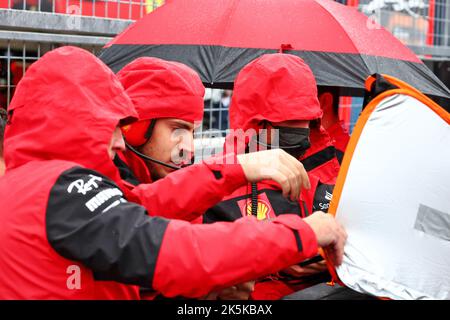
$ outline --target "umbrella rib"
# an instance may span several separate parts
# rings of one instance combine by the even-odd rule
[[[215,60],[214,66],[214,70],[212,75],[212,79],[216,79],[217,73],[216,67],[218,66],[217,61],[221,61],[221,57],[223,54],[225,45],[224,44],[224,38],[226,37],[226,33],[228,29],[228,27],[231,23],[231,20],[236,9],[239,3],[239,0],[233,0],[231,5],[229,6],[228,13],[228,14],[224,16],[229,17],[228,19],[224,21],[224,31],[220,40],[218,43],[221,45],[217,46],[219,48],[216,61]]]

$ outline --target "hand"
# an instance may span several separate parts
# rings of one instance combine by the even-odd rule
[[[247,300],[249,299],[251,294],[254,290],[255,281],[251,281],[247,282],[230,287],[223,290],[218,294],[218,298],[221,300]]]
[[[288,274],[294,277],[300,277],[313,275],[318,274],[324,272],[326,272],[328,269],[325,261],[321,261],[316,263],[315,263],[302,267],[299,265],[294,265],[290,267],[283,270],[283,272]]]
[[[297,200],[300,194],[301,188],[310,189],[310,184],[308,175],[302,164],[296,159],[281,149],[271,149],[273,150],[268,150],[238,155],[237,158],[243,169],[245,176],[249,182],[257,182],[263,180],[272,180],[280,184],[283,192],[283,196],[288,197],[293,201]]]
[[[347,234],[341,225],[336,221],[332,215],[318,211],[303,219],[311,227],[316,235],[319,246],[323,248],[327,256],[335,266],[341,265],[343,259],[344,247],[347,238]]]

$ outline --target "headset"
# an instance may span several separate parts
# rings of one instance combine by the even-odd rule
[[[146,160],[148,160],[153,162],[167,167],[171,169],[177,170],[181,169],[190,165],[190,164],[183,165],[179,166],[172,165],[158,160],[148,156],[138,151],[134,148],[126,141],[125,140],[126,147],[131,151],[140,157]]]
[[[146,143],[150,138],[152,134],[154,127],[156,123],[156,119],[148,119],[146,120],[142,120],[122,127],[123,136],[128,144],[135,147],[140,146]]]
[[[154,127],[156,123],[156,119],[149,120],[145,120],[139,121],[130,125],[123,127],[122,130],[125,140],[125,144],[127,148],[138,156],[145,160],[148,160],[158,164],[169,168],[174,170],[178,170],[187,167],[193,163],[194,157],[192,159],[191,163],[178,166],[163,162],[159,160],[155,159],[136,150],[135,146],[140,146],[144,144],[149,140],[152,135]],[[143,134],[144,130],[146,132]]]

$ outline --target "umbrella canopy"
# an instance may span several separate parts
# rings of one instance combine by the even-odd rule
[[[231,88],[238,72],[250,61],[264,54],[278,52],[282,48],[284,52],[300,56],[309,64],[316,78],[318,85],[343,87],[353,89],[363,89],[365,78],[374,73],[390,74],[411,84],[426,94],[449,98],[450,92],[413,52],[383,28],[355,9],[329,0],[198,0],[194,1],[172,0],[133,24],[104,47],[99,57],[117,73],[124,65],[138,57],[151,56],[182,62],[190,66],[198,72],[207,87]]]

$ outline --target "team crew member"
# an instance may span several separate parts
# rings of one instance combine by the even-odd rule
[[[180,219],[191,221],[199,217],[209,208],[239,187],[247,184],[248,180],[243,173],[241,165],[252,164],[254,174],[246,176],[253,180],[258,180],[270,178],[278,181],[286,191],[290,190],[292,196],[298,195],[300,188],[308,185],[307,173],[302,169],[303,185],[299,185],[296,178],[283,181],[287,174],[277,168],[280,161],[288,166],[292,163],[287,154],[270,152],[264,156],[274,160],[261,166],[253,161],[254,155],[241,155],[238,162],[234,155],[230,154],[227,159],[208,159],[208,164],[203,163],[187,167],[182,164],[190,163],[193,156],[193,134],[196,123],[201,123],[203,115],[203,104],[204,88],[197,73],[183,64],[150,57],[143,57],[135,60],[123,68],[117,75],[137,110],[139,121],[122,128],[128,146],[126,152],[119,152],[115,160],[125,184],[149,211],[163,217]],[[257,169],[267,169],[274,168],[266,174]]]
[[[271,273],[315,255],[319,245],[327,248],[337,264],[341,264],[346,234],[334,219],[323,213],[315,214],[303,220],[295,215],[286,215],[266,224],[259,223],[250,218],[233,223],[219,223],[207,226],[149,216],[145,208],[127,200],[127,193],[112,160],[118,151],[123,151],[125,147],[119,126],[129,124],[137,115],[131,102],[114,74],[98,59],[84,50],[71,47],[63,47],[46,54],[32,65],[18,86],[10,106],[5,136],[6,174],[0,180],[0,192],[9,196],[0,198],[0,222],[2,226],[0,254],[0,299],[139,299],[138,286],[151,288],[169,297],[177,296],[198,297],[215,290]]]
[[[183,64],[151,57],[142,57],[125,66],[117,75],[139,114],[139,121],[122,128],[128,146],[126,152],[119,152],[115,160],[125,184],[144,201],[142,203],[149,211],[165,217],[181,219],[200,223],[204,212],[234,190],[248,183],[234,156],[226,160],[227,164],[221,166],[221,176],[213,175],[207,165],[201,164],[178,171],[182,164],[191,162],[193,151],[193,136],[195,125],[202,122],[204,88],[197,73]],[[217,294],[222,300],[232,296],[226,292],[232,291],[233,297],[245,297],[252,289],[250,283],[233,286],[239,290],[226,289],[221,293],[213,293],[207,297]],[[156,293],[146,290],[140,290],[144,298],[153,298]],[[255,155],[240,155],[240,161],[251,160]],[[277,162],[264,163],[264,170],[273,167]],[[152,185],[148,185],[153,181],[157,182]]]
[[[255,150],[280,148],[291,154],[300,164],[311,147],[316,151],[331,140],[319,139],[327,134],[319,125],[322,113],[317,96],[317,88],[315,79],[309,67],[298,57],[287,54],[270,54],[259,57],[243,68],[236,78],[230,110],[231,129],[244,131],[248,133],[244,142],[241,136],[228,136],[225,148],[241,149],[237,152],[250,152]],[[256,216],[258,220],[270,220],[288,213],[294,213],[305,218],[315,211],[327,211],[334,185],[329,172],[321,165],[314,168],[321,171],[321,176],[308,172],[312,188],[302,190],[300,197],[288,199],[284,197],[278,185],[271,181],[249,184],[237,190],[207,211],[203,221],[209,223],[219,221],[233,221],[248,216]],[[255,299],[277,299],[288,294],[329,278],[325,264],[321,262],[304,266],[292,266],[283,272],[257,282],[255,290],[251,296]],[[239,147],[243,142],[247,146],[243,149]],[[276,136],[274,129],[278,131]]]
[[[335,88],[326,88],[321,87],[323,88],[319,88],[319,99],[320,105],[323,111],[322,124],[324,128],[333,140],[333,144],[336,150],[336,154],[340,164],[341,163],[348,143],[350,138],[349,134],[344,128],[342,121],[340,121],[338,112],[339,108],[339,91]]]

